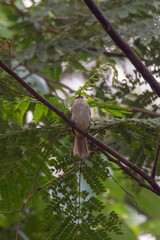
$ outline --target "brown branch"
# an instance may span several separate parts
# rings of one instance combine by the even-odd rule
[[[5,5],[12,7],[15,11],[16,13],[22,16],[30,19],[32,16],[28,13],[30,12],[26,12],[19,9],[13,2],[9,3],[7,3],[4,1],[3,0],[2,4]],[[53,34],[58,34],[59,32],[55,30],[53,30],[53,28],[46,24],[46,22],[42,20],[38,20],[37,22],[41,25],[39,26],[44,26],[47,31]]]
[[[136,173],[131,172],[129,168],[128,168],[120,162],[119,161],[115,159],[106,152],[104,150],[100,149],[98,150],[103,153],[107,158],[110,161],[114,163],[120,167],[124,172],[132,178],[141,186],[142,186],[147,189],[157,194],[158,195],[160,195],[160,192],[156,192],[153,187],[150,186],[146,184],[140,179],[134,174]]]
[[[78,224],[79,226],[81,211],[81,180],[82,168],[82,164],[80,161],[79,168],[79,175],[78,188],[79,188],[78,193],[78,208],[77,206],[78,210]]]
[[[3,69],[10,75],[14,78],[25,88],[39,101],[43,104],[45,105],[53,111],[59,116],[70,126],[79,132],[84,136],[89,139],[96,145],[100,148],[112,155],[115,159],[119,161],[135,172],[139,175],[149,183],[150,183],[153,188],[155,191],[160,193],[160,188],[156,182],[152,179],[141,169],[131,162],[126,159],[121,155],[114,150],[105,145],[105,144],[88,133],[77,127],[63,112],[58,109],[53,105],[41,96],[31,87],[24,81],[14,72],[10,69],[0,60],[0,67]]]
[[[120,52],[111,52],[106,50],[102,53],[105,55],[110,57],[114,57],[123,58],[121,57],[125,58],[128,58],[124,53]],[[99,50],[97,48],[93,47],[88,47],[88,49],[94,52],[97,52]],[[142,61],[147,61],[147,59],[145,59],[141,58]]]
[[[24,202],[20,207],[14,210],[6,211],[0,211],[0,214],[6,214],[15,213],[19,211],[23,208],[24,204]]]
[[[102,53],[108,56],[115,57],[126,57],[124,58],[128,57],[126,55],[122,53],[110,52],[106,50]]]
[[[38,73],[34,73],[37,75],[41,77],[46,80],[46,81],[51,82],[56,85],[58,85],[68,90],[69,90],[70,93],[73,93],[74,91],[74,90],[70,88],[70,87],[65,84],[64,84],[61,82],[56,81],[48,77],[44,76],[45,75]]]
[[[101,9],[97,6],[93,0],[83,0],[88,7],[98,20],[101,24],[105,30],[115,43],[122,51],[128,58],[139,72],[141,73],[143,77],[148,83],[154,92],[160,97],[160,85],[150,72],[145,66],[140,59],[132,50],[130,46],[126,43],[115,29],[110,22],[105,16]]]
[[[127,175],[131,176],[132,172],[131,173],[129,169],[122,165],[122,166],[109,156],[107,156],[106,152],[102,152],[99,148],[99,152],[100,150],[107,158],[107,160],[112,162],[119,166]],[[98,158],[98,160],[100,163],[104,168],[109,175],[121,189],[131,197],[134,199],[134,198],[127,190],[122,187],[112,175],[108,169],[103,162],[101,162]],[[137,181],[137,184],[138,182],[141,187],[143,183],[139,178],[134,179],[135,176],[133,176],[133,179]],[[148,186],[149,188],[149,190],[153,191],[155,193],[153,189],[151,188],[147,185],[144,185],[142,186],[148,189]],[[126,168],[126,170],[124,169]]]
[[[154,180],[155,179],[157,167],[158,160],[160,149],[160,136],[159,134],[158,141],[156,151],[153,165],[151,176]]]
[[[128,57],[126,55],[122,53],[110,52],[106,50],[102,53],[108,56],[115,57]],[[88,50],[95,52],[99,51],[98,50],[97,48],[93,47],[88,47]]]
[[[30,73],[35,74],[40,77],[41,77],[48,82],[52,82],[53,84],[58,85],[68,90],[69,90],[70,93],[72,93],[75,91],[72,89],[67,85],[61,82],[59,82],[48,77],[43,75],[43,74],[35,72],[35,71],[25,64],[21,63],[19,64],[23,66],[30,72]]]
[[[146,109],[143,109],[138,107],[130,106],[126,106],[131,109],[135,112],[139,112],[142,113],[155,117],[160,117],[160,114],[156,112],[151,111]]]
[[[11,88],[6,85],[2,83],[0,83],[1,86],[10,90],[18,94],[23,95],[25,96],[34,98],[34,97],[27,94],[19,91],[15,89]]]

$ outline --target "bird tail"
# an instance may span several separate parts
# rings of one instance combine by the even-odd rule
[[[73,155],[77,155],[81,158],[90,156],[89,155],[87,141],[88,140],[84,137],[79,137],[75,135],[74,148],[73,153],[75,154]]]

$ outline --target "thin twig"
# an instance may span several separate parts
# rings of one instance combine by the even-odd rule
[[[155,155],[153,166],[151,176],[154,180],[155,179],[157,167],[159,154],[160,150],[160,136],[159,134],[157,146],[156,150]]]
[[[7,41],[8,45],[9,53],[9,61],[10,67],[12,70],[12,60],[11,47],[10,41]]]
[[[17,162],[16,163],[12,168],[3,175],[0,179],[0,181],[6,177],[8,175],[12,173],[14,169],[18,166],[25,160],[26,156],[25,152],[23,157],[24,158],[22,158]],[[57,134],[53,134],[51,135],[47,138],[42,141],[43,142],[38,143],[35,147],[31,148],[32,152],[43,144],[54,136],[58,135]],[[65,132],[65,133],[66,134],[68,131]]]
[[[131,177],[141,186],[142,186],[147,189],[157,194],[158,195],[160,195],[160,189],[159,191],[158,193],[155,189],[154,191],[154,188],[146,184],[141,180],[132,172],[131,172],[129,168],[128,168],[120,162],[119,161],[115,159],[106,152],[104,150],[100,149],[99,148],[100,152],[101,152],[106,156],[108,160],[114,163],[120,167],[125,173]]]
[[[103,167],[105,170],[117,185],[129,196],[135,200],[135,198],[126,190],[122,187],[119,183],[113,176],[110,172],[108,168],[106,168],[105,164],[102,162],[101,162],[99,158],[97,158],[99,162]]]
[[[32,19],[30,18],[32,18],[32,14],[31,16],[30,13],[26,11],[23,11],[16,6],[13,2],[9,3],[7,3],[4,1],[2,1],[2,4],[5,5],[10,6],[14,9],[16,13],[26,18]],[[41,25],[39,26],[44,26],[47,31],[48,32],[49,32],[53,34],[58,34],[58,31],[54,30],[52,26],[51,28],[49,25],[48,26],[46,22],[42,20],[38,20],[37,22]]]
[[[80,219],[81,209],[81,205],[80,207],[81,203],[81,168],[82,164],[80,161],[79,166],[79,185],[78,200],[78,206],[79,204],[78,209],[78,226],[80,223]]]
[[[15,89],[11,88],[6,85],[2,83],[0,83],[1,86],[10,90],[18,94],[26,96],[32,98],[36,98],[33,96],[31,96],[23,92],[21,92]]]
[[[52,183],[53,182],[59,179],[59,178],[63,177],[67,175],[73,171],[78,168],[80,163],[78,162],[75,166],[66,172],[65,172],[57,177],[57,178],[52,179],[47,182],[36,189],[34,193],[33,193],[31,197],[34,195],[40,190],[46,187]],[[81,164],[85,162],[87,159],[88,158],[84,158],[81,162]]]
[[[24,81],[26,79],[32,75],[33,74],[29,73],[27,74],[23,77]]]
[[[117,143],[127,139],[128,138],[129,138],[133,135],[129,134],[127,136],[117,140],[108,144],[108,146],[114,145],[117,144]]]
[[[25,211],[25,208],[27,204],[30,199],[31,195],[35,185],[36,185],[37,179],[41,170],[42,167],[50,151],[51,151],[52,145],[48,148],[48,149],[41,163],[35,176],[30,190],[27,198],[23,206],[23,210],[21,214],[20,220],[17,228],[16,236],[16,240],[18,240],[19,231],[21,226],[22,219]]]
[[[103,54],[110,57],[114,57],[123,58],[121,57],[125,58],[128,58],[124,53],[120,52],[112,52],[105,50],[104,50]],[[97,48],[93,47],[88,47],[88,49],[94,52],[97,52],[99,50]],[[147,59],[145,59],[141,58],[142,61],[147,61]]]
[[[25,202],[23,206],[23,211],[22,211],[18,225],[16,233],[16,237],[15,240],[18,240],[19,232],[22,221],[23,216],[25,212]]]
[[[108,56],[115,57],[128,57],[126,55],[122,53],[110,52],[106,50],[102,53]],[[97,48],[93,47],[88,47],[88,50],[95,52],[99,51],[98,50]]]
[[[78,167],[80,163],[77,164],[72,168],[66,172],[62,174],[57,177],[52,179],[39,187],[32,193],[28,199],[27,204],[31,198],[39,191],[51,184],[53,182],[65,176],[66,176],[77,168],[78,168]],[[8,211],[1,211],[0,214],[7,214],[14,213],[20,211],[23,207],[24,209],[24,204],[26,207],[26,200],[19,208],[14,210]],[[81,164],[87,160],[85,157],[81,162]]]
[[[63,83],[52,79],[48,77],[43,75],[43,74],[36,72],[31,68],[27,65],[23,63],[19,64],[22,65],[31,73],[35,74],[40,77],[41,77],[47,81],[47,82],[51,82],[56,85],[58,85],[68,90],[70,90],[68,91],[72,93],[75,91],[72,89],[67,85]]]
[[[139,112],[142,113],[149,115],[153,117],[160,117],[160,114],[156,112],[151,111],[146,109],[143,109],[138,107],[130,106],[126,106],[131,109],[135,112]]]
[[[0,134],[0,139],[3,139],[11,136],[18,135],[25,132],[30,131],[32,131],[39,130],[37,131],[41,130],[45,130],[48,128],[40,128],[34,127],[36,128],[26,128],[19,131],[13,131],[6,134]]]
[[[20,207],[14,210],[8,211],[0,211],[0,214],[6,214],[15,213],[21,210],[22,209],[24,204],[23,203]]]

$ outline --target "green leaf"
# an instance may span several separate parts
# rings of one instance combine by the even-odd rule
[[[46,115],[48,111],[48,108],[42,104],[38,103],[35,105],[34,113],[33,114],[33,121],[36,123],[38,123],[40,120],[42,116],[42,115]]]
[[[47,49],[46,51],[47,45],[45,43],[41,42],[40,42],[37,47],[36,50],[36,55],[40,61],[45,62],[48,58]]]
[[[87,101],[90,106],[93,107],[102,108],[103,110],[103,112],[108,112],[112,115],[116,117],[124,117],[126,113],[127,114],[131,114],[132,113],[130,109],[128,108],[123,107],[115,105],[116,101],[115,100],[106,102],[101,102],[97,100],[95,100],[91,98],[90,97],[88,101]],[[111,104],[112,103],[114,104]]]
[[[24,116],[24,115],[28,109],[30,104],[30,102],[26,102],[24,99],[24,101],[20,101],[15,107],[15,111],[17,109],[21,110],[20,111],[21,118],[25,117]]]
[[[70,67],[74,67],[72,68],[78,69],[84,71],[85,69],[85,67],[78,61],[77,60],[70,57],[67,58],[69,66]]]
[[[52,70],[52,71],[51,75],[53,79],[58,80],[60,80],[62,72],[62,67],[60,66],[54,66]]]
[[[120,10],[118,14],[120,18],[123,18],[121,19],[126,18],[128,17],[128,9],[124,8]]]

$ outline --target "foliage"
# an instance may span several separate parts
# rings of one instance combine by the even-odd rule
[[[159,198],[148,191],[144,190],[99,152],[94,146],[90,146],[90,158],[81,160],[72,153],[74,138],[68,125],[52,111],[40,103],[12,78],[0,70],[0,185],[0,239],[15,239],[18,224],[20,221],[19,239],[30,239],[34,240],[43,239],[109,239],[136,239],[143,232],[150,233],[158,239],[159,235],[159,217],[158,212]],[[93,111],[90,133],[128,158],[132,162],[149,173],[151,172],[158,137],[160,129],[160,120],[139,112],[132,112],[129,106],[149,109],[155,113],[159,107],[158,97],[145,84],[140,74],[127,68],[126,60],[82,1],[76,0],[45,0],[27,9],[21,0],[6,1],[2,0],[0,4],[1,11],[0,20],[0,52],[2,60],[37,91],[68,116],[70,115],[69,108],[73,102],[74,96],[78,94],[83,94]],[[127,41],[156,77],[160,76],[160,65],[159,58],[160,46],[158,37],[160,30],[159,16],[160,10],[158,1],[153,0],[117,1],[96,1],[111,22],[123,37]],[[76,84],[66,83],[65,78],[69,79],[75,74],[83,77],[83,84],[78,88]],[[133,215],[138,215],[138,211],[143,213],[145,220],[137,226],[130,220]],[[124,73],[122,78],[119,70],[119,66],[123,67]],[[160,164],[158,162],[157,180],[160,174]]]

